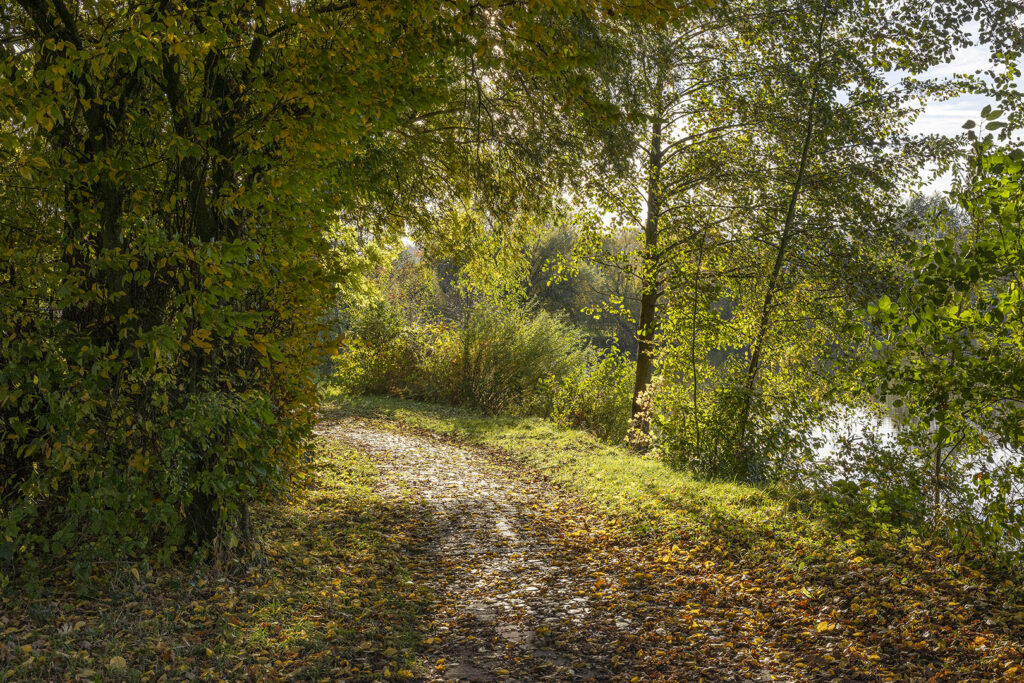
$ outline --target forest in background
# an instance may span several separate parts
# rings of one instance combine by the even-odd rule
[[[50,558],[70,557],[86,575],[105,558],[146,556],[166,562],[185,549],[225,557],[251,544],[250,504],[286,492],[301,464],[324,386],[552,417],[704,477],[816,489],[833,504],[883,524],[928,530],[1013,564],[1021,550],[1024,428],[1022,153],[1015,146],[1023,112],[1018,87],[1023,27],[1018,4],[1004,0],[733,2],[700,3],[536,0],[367,2],[230,0],[207,3],[20,0],[0,4],[0,564],[19,571]],[[869,434],[845,440],[830,459],[817,457],[819,431],[849,412],[880,413],[892,404],[905,419],[895,444]],[[949,136],[914,136],[909,128],[925,103],[966,93],[985,95],[993,104]],[[976,41],[990,50],[991,69],[941,80],[924,74]],[[913,197],[925,169],[955,172],[950,196]]]

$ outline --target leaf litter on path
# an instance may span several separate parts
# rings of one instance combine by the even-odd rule
[[[370,455],[382,474],[381,496],[409,500],[421,520],[419,547],[427,549],[417,562],[416,577],[435,595],[427,619],[418,674],[426,680],[505,681],[582,680],[611,681],[901,681],[1024,680],[1024,651],[1020,626],[986,618],[983,593],[967,579],[943,576],[935,567],[902,568],[854,558],[848,563],[825,563],[795,573],[766,557],[763,566],[746,558],[739,562],[713,538],[667,539],[655,533],[641,538],[620,522],[598,512],[514,457],[493,450],[464,445],[422,431],[412,434],[395,423],[344,418],[333,429],[334,436]]]
[[[992,577],[959,564],[942,548],[922,547],[908,555],[905,542],[889,556],[866,555],[840,538],[841,551],[823,550],[799,535],[759,538],[740,547],[680,508],[676,514],[686,523],[637,534],[637,525],[584,500],[572,484],[555,485],[512,451],[470,446],[387,420],[358,419],[334,412],[322,419],[307,478],[290,501],[269,502],[254,511],[263,550],[252,560],[221,568],[199,565],[154,569],[141,564],[97,567],[98,585],[76,585],[66,567],[55,565],[39,573],[34,591],[8,587],[0,597],[0,680],[279,681],[886,681],[1024,681],[1024,608],[1006,601],[1014,590],[997,590]]]

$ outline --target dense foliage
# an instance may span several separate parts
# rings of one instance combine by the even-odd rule
[[[17,0],[0,4],[0,558],[5,568],[71,552],[84,574],[103,556],[172,558],[180,550],[207,549],[220,556],[250,541],[249,502],[284,493],[299,468],[323,381],[346,391],[407,396],[501,412],[541,414],[635,448],[704,477],[818,487],[834,501],[887,522],[924,525],[1013,554],[1022,542],[1021,155],[1011,147],[1024,110],[1018,85],[1024,21],[1013,0],[728,2],[515,0],[451,1],[218,0],[214,2]],[[914,136],[911,125],[926,103],[966,93],[986,96],[1004,109],[983,112],[985,130]],[[887,405],[901,409],[894,439],[861,434],[821,447],[849,416],[884,414]],[[926,212],[913,196],[926,169],[955,170],[959,189]],[[987,47],[989,65],[976,73],[941,78],[929,72],[971,44]]]
[[[500,216],[527,208],[521,186],[501,179],[518,163],[521,179],[557,181],[570,157],[542,158],[537,151],[567,146],[550,124],[571,104],[581,113],[596,24],[606,20],[605,3],[538,1],[469,3],[228,0],[209,3],[21,0],[0,4],[0,562],[19,565],[35,556],[73,552],[86,572],[95,558],[157,551],[162,558],[186,547],[232,548],[248,539],[248,501],[284,490],[314,415],[316,369],[333,344],[329,303],[358,290],[358,273],[378,249],[366,236],[386,242],[434,208],[448,212],[471,196]]]
[[[958,533],[974,541],[1019,548],[1024,537],[1024,337],[1024,226],[1022,182],[1024,178],[1024,150],[994,148],[991,135],[975,144],[977,158],[960,200],[970,219],[969,229],[960,234],[946,234],[920,245],[908,261],[912,269],[906,286],[897,297],[884,296],[868,308],[880,351],[870,366],[883,381],[882,389],[906,402],[911,425],[925,436],[918,449],[927,472],[934,519],[954,523]],[[994,121],[1001,113],[985,111],[987,120]]]
[[[374,301],[355,310],[351,333],[342,343],[340,352],[334,359],[336,366],[335,383],[347,391],[401,396],[444,403],[477,407],[491,413],[529,410],[542,401],[541,380],[551,377],[565,377],[584,361],[582,335],[551,314],[508,304],[484,303],[473,306],[458,321],[436,320],[408,325],[384,302]]]

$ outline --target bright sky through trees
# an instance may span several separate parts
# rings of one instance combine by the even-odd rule
[[[965,122],[977,118],[980,111],[987,105],[993,104],[991,100],[981,95],[968,93],[948,100],[929,102],[911,128],[911,132],[918,134],[952,136],[960,134]],[[987,48],[977,43],[958,50],[954,59],[949,63],[932,67],[921,77],[949,78],[963,74],[973,74],[977,71],[989,69],[992,65]],[[952,181],[952,173],[946,173],[933,180],[924,188],[923,192],[945,192],[950,189]],[[970,32],[976,36],[976,25]]]

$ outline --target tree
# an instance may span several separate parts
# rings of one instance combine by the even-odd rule
[[[365,266],[367,243],[352,224],[383,204],[408,169],[403,160],[441,165],[467,156],[436,152],[388,154],[397,139],[453,112],[446,125],[470,130],[465,139],[484,140],[489,133],[484,108],[466,109],[467,96],[498,75],[522,74],[528,82],[498,90],[509,94],[577,70],[587,57],[578,40],[586,26],[605,21],[616,3],[563,3],[552,0],[471,3],[230,0],[200,3],[66,3],[62,0],[21,0],[0,6],[0,247],[3,290],[0,294],[0,430],[0,556],[21,560],[39,553],[65,553],[85,537],[97,540],[94,553],[163,551],[163,557],[185,546],[234,547],[248,536],[247,504],[286,485],[315,412],[315,368],[328,349],[320,322],[338,289],[346,293]],[[458,164],[450,181],[499,207],[516,202],[505,164]],[[509,142],[532,137],[524,109],[496,126]],[[401,219],[359,224],[382,238],[403,228]],[[470,55],[489,64],[486,75],[466,80],[462,67]],[[415,196],[424,203],[438,197],[436,186]],[[503,111],[514,112],[525,102],[508,101]]]
[[[671,315],[673,332],[689,342],[665,348],[665,366],[688,385],[689,400],[673,399],[670,421],[687,415],[688,428],[668,431],[686,461],[719,476],[766,479],[772,458],[783,453],[793,458],[809,450],[803,438],[822,411],[822,392],[837,379],[837,365],[829,362],[835,349],[851,344],[842,331],[851,310],[883,281],[888,250],[899,233],[891,220],[901,203],[901,191],[912,184],[927,152],[905,134],[915,111],[907,105],[921,92],[915,82],[888,84],[884,65],[901,57],[906,68],[925,69],[931,56],[888,42],[887,10],[878,6],[828,1],[759,12],[757,4],[736,11],[730,23],[736,45],[743,45],[747,83],[741,92],[744,141],[725,180],[718,184],[719,203],[733,208],[719,245],[698,251],[702,264],[717,264],[718,273],[705,269],[707,297],[686,300]],[[698,293],[701,280],[690,277],[690,291]],[[713,429],[708,425],[725,420],[732,427]]]
[[[622,121],[637,150],[631,165],[617,173],[590,172],[586,196],[590,217],[576,251],[590,260],[619,267],[639,284],[634,419],[645,413],[640,398],[650,386],[658,357],[663,364],[662,392],[677,393],[686,385],[690,406],[672,399],[672,411],[657,418],[681,450],[722,461],[710,469],[729,476],[761,477],[748,451],[755,441],[770,442],[766,431],[750,437],[752,423],[777,411],[761,402],[765,368],[778,380],[796,378],[797,366],[834,343],[844,312],[836,291],[864,298],[863,284],[880,270],[870,243],[890,232],[888,220],[926,151],[906,144],[905,130],[915,111],[905,106],[921,90],[915,84],[888,85],[884,66],[914,49],[891,44],[885,8],[832,1],[788,7],[755,2],[730,4],[710,13],[654,30],[641,27],[621,51],[619,77],[610,88],[631,116]],[[607,251],[603,236],[617,233],[631,236],[630,249]],[[903,59],[904,66],[923,70],[931,58],[923,53]],[[629,314],[619,299],[609,299],[604,311]],[[809,324],[822,334],[812,344],[805,333]],[[713,428],[726,415],[736,429]],[[798,391],[792,382],[786,392],[791,399]],[[779,311],[787,310],[782,326]]]
[[[1020,191],[1024,175],[1024,151],[997,147],[990,132],[984,139],[975,138],[975,158],[967,185],[956,195],[973,222],[967,234],[946,234],[920,243],[911,258],[912,270],[904,288],[894,296],[884,295],[867,308],[867,321],[877,354],[868,367],[868,377],[881,381],[881,389],[909,406],[907,416],[929,434],[933,516],[937,522],[950,516],[943,508],[943,491],[957,492],[963,483],[948,479],[969,453],[980,450],[985,457],[972,478],[981,507],[980,519],[969,504],[966,515],[972,526],[961,529],[989,544],[1008,539],[1007,548],[1022,540],[1021,499],[1022,464],[1009,459],[994,463],[992,447],[998,444],[1019,455],[1024,449],[1024,263],[1024,194]],[[984,111],[990,130],[1000,129],[999,111]]]
[[[628,165],[591,168],[580,200],[593,206],[575,255],[608,268],[618,268],[636,283],[639,299],[635,304],[636,365],[631,413],[635,423],[645,433],[648,427],[645,399],[655,372],[658,330],[661,323],[660,304],[670,280],[671,264],[687,257],[709,216],[691,199],[723,173],[717,153],[739,126],[729,105],[731,90],[727,51],[718,22],[719,15],[710,13],[661,27],[635,25],[618,38],[620,66],[608,88],[627,115],[621,122],[621,136],[630,142],[615,148],[633,150]],[[632,317],[620,294],[602,307],[605,312]],[[624,244],[624,249],[607,249],[614,243]]]

